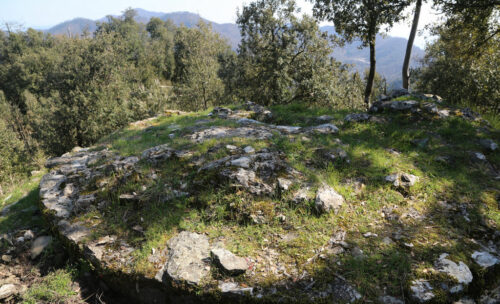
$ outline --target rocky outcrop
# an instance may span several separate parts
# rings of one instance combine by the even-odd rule
[[[210,270],[209,260],[210,256],[210,248],[208,240],[206,236],[190,232],[184,231],[168,241],[169,252],[166,264],[156,276],[157,279],[163,282],[175,281],[176,282],[184,282],[193,285],[198,285],[208,274]]]

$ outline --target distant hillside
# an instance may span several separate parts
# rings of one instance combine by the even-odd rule
[[[386,77],[389,83],[396,84],[400,82],[402,64],[406,47],[407,39],[389,36],[385,37],[379,36],[377,42],[377,72]],[[200,19],[212,25],[213,29],[227,39],[232,48],[236,49],[240,40],[240,35],[238,25],[230,23],[220,24],[207,20],[196,14],[189,12],[177,12],[169,13],[153,12],[138,8],[136,9],[137,15],[135,21],[142,23],[147,23],[153,17],[157,17],[165,21],[170,20],[177,25],[183,24],[188,27],[192,27],[196,25]],[[342,48],[335,48],[333,55],[336,59],[344,63],[353,64],[358,71],[363,72],[369,67],[369,51],[367,48],[359,49],[359,41],[346,45]],[[78,18],[61,23],[45,31],[55,35],[80,35],[86,27],[92,33],[96,28],[96,22],[104,22],[108,19],[105,17],[95,21],[83,18]],[[424,56],[424,51],[417,47],[413,47],[413,57],[418,58]],[[334,33],[334,28],[331,26],[324,26],[321,29],[330,33]],[[413,66],[417,61],[413,60]]]

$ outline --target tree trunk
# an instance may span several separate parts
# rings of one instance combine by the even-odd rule
[[[403,88],[409,90],[410,78],[410,62],[412,50],[418,26],[420,13],[422,4],[422,0],[417,0],[416,4],[415,9],[414,17],[410,34],[407,45],[404,61],[402,73]]]
[[[365,91],[365,101],[364,99],[367,108],[371,107],[370,106],[370,98],[372,91],[373,85],[376,69],[376,64],[375,43],[375,36],[373,36],[370,40],[369,46],[370,48],[370,68]]]

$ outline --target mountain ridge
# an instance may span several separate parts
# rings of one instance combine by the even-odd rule
[[[226,39],[233,49],[237,49],[240,39],[241,39],[238,26],[232,23],[217,23],[204,18],[197,14],[185,11],[165,13],[149,11],[139,8],[135,8],[137,14],[135,18],[137,22],[145,24],[153,17],[161,18],[163,21],[170,20],[177,26],[182,24],[188,27],[193,27],[201,20],[212,25],[213,29]],[[399,37],[385,36],[378,36],[376,51],[377,55],[377,71],[387,79],[387,82],[393,86],[399,85],[401,81],[401,70],[406,47],[407,39]],[[344,46],[335,48],[332,55],[335,59],[347,64],[351,64],[358,72],[363,73],[369,66],[369,52],[367,48],[359,48],[360,42],[355,41]],[[81,35],[86,28],[89,32],[95,32],[98,22],[106,22],[109,16],[118,17],[115,15],[109,15],[96,20],[85,18],[77,18],[60,23],[43,31],[55,35]],[[414,46],[412,56],[412,67],[417,66],[418,58],[423,57],[424,51],[418,47]],[[335,32],[333,26],[322,26],[321,30],[333,35]]]

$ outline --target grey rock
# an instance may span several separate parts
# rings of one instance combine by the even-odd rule
[[[94,194],[90,194],[88,195],[83,195],[79,197],[75,203],[75,210],[80,211],[86,210],[88,208],[94,203],[96,199]]]
[[[293,183],[294,182],[288,179],[282,178],[278,178],[278,188],[279,186],[280,190],[285,191],[289,190]]]
[[[368,238],[374,237],[378,237],[378,235],[376,233],[368,232],[364,234],[363,233],[363,237]]]
[[[339,130],[335,125],[331,124],[323,124],[317,126],[311,127],[308,129],[312,132],[314,132],[322,134],[334,134],[339,132]]]
[[[18,292],[18,288],[13,284],[5,284],[0,287],[0,300],[4,300],[8,298],[17,294]]]
[[[12,256],[10,255],[2,255],[1,258],[2,261],[6,263],[10,263],[12,260]]]
[[[397,173],[385,177],[385,181],[390,183],[395,187],[399,187],[408,188],[414,185],[419,181],[419,177],[416,176],[411,174],[405,173]]]
[[[243,168],[248,169],[250,166],[251,159],[248,157],[242,157],[235,159],[231,161],[231,165],[234,166]]]
[[[23,236],[25,240],[30,240],[34,238],[35,236],[35,235],[32,230],[26,230]]]
[[[495,265],[500,263],[500,259],[499,259],[488,252],[484,251],[475,251],[471,256],[477,264],[481,266],[481,267],[488,268]]]
[[[76,243],[78,243],[79,242],[90,234],[90,229],[85,226],[81,223],[80,222],[72,223],[69,222],[65,220],[62,220],[58,222],[58,226],[59,230],[63,236],[72,241]]]
[[[245,104],[245,108],[246,110],[254,112],[253,117],[254,118],[260,121],[267,121],[272,120],[273,116],[272,112],[267,109],[266,108],[251,101],[247,101]]]
[[[412,298],[417,302],[420,303],[424,303],[428,301],[429,301],[435,297],[435,295],[432,291],[433,289],[431,285],[430,285],[428,281],[420,279],[416,280],[414,280],[411,284],[410,289]]]
[[[398,88],[391,91],[390,96],[392,98],[396,98],[398,97],[410,95],[409,91],[406,89],[402,88]]]
[[[341,301],[341,302],[352,303],[361,299],[362,297],[360,293],[353,287],[344,280],[338,279],[336,279],[334,283],[330,285],[331,291],[328,292],[334,296],[332,297]]]
[[[211,113],[209,113],[209,116],[213,117],[226,118],[232,114],[233,112],[231,109],[227,108],[219,107],[215,107]]]
[[[255,150],[252,146],[248,146],[244,148],[244,152],[248,154],[254,153],[255,151]]]
[[[385,304],[404,304],[404,301],[398,298],[397,298],[387,295],[383,296],[380,296],[379,298],[379,302]]]
[[[481,139],[480,142],[481,146],[482,146],[487,149],[491,151],[494,151],[498,149],[498,146],[493,140],[489,139]]]
[[[295,192],[291,201],[297,204],[305,202],[310,201],[313,199],[314,199],[314,195],[311,192],[309,187],[304,187]]]
[[[241,125],[254,124],[262,124],[262,122],[252,119],[244,118],[240,118],[242,119],[237,120],[237,123]]]
[[[146,159],[154,161],[163,160],[165,160],[171,158],[174,154],[175,150],[171,149],[168,144],[164,144],[162,145],[157,146],[144,150],[141,154],[141,159]]]
[[[472,152],[471,155],[472,160],[476,162],[485,162],[487,160],[485,155],[483,153],[477,152]]]
[[[455,279],[458,283],[463,284],[468,284],[473,281],[473,276],[470,270],[467,265],[460,261],[458,264],[446,258],[449,255],[445,253],[441,255],[435,263],[435,269]]]
[[[229,251],[225,249],[221,248],[212,248],[211,253],[212,257],[215,263],[220,267],[222,271],[232,275],[238,275],[243,273],[247,270],[248,266],[246,259],[235,255]]]
[[[192,140],[198,143],[204,142],[205,140],[212,139],[217,139],[237,137],[248,138],[263,139],[267,139],[272,138],[273,134],[268,128],[256,126],[250,126],[235,128],[223,127],[219,127],[215,126],[194,133],[190,136],[191,140]]]
[[[428,112],[434,114],[438,114],[439,110],[436,104],[435,103],[431,103],[427,102],[422,104],[422,109],[423,109]]]
[[[408,100],[404,101],[395,101],[391,103],[390,102],[389,108],[395,111],[402,111],[409,110],[414,108],[419,105],[418,101],[412,100]]]
[[[183,231],[168,241],[169,251],[167,261],[162,270],[158,273],[157,278],[162,281],[171,280],[179,282],[185,282],[192,285],[197,285],[209,274],[210,268],[208,262],[210,258],[210,251],[208,239],[206,236],[191,232]]]
[[[320,122],[329,122],[333,120],[335,118],[329,115],[323,115],[316,118],[316,120]]]
[[[227,294],[227,293],[241,296],[246,294],[253,295],[253,288],[251,287],[242,287],[237,284],[238,283],[232,282],[220,282],[219,284],[219,288],[221,292]]]
[[[345,201],[343,197],[339,194],[331,187],[325,184],[319,188],[316,196],[315,203],[316,209],[320,212],[328,212],[333,210],[336,214],[340,208]]]
[[[353,113],[345,116],[344,120],[348,122],[364,122],[370,120],[371,115],[370,115],[366,113]]]
[[[301,129],[302,129],[301,127],[287,126],[276,126],[276,129],[283,133],[288,134],[295,134],[300,133]]]
[[[52,241],[52,237],[50,236],[41,236],[37,238],[36,238],[31,245],[30,254],[31,259],[35,259],[50,245]]]

